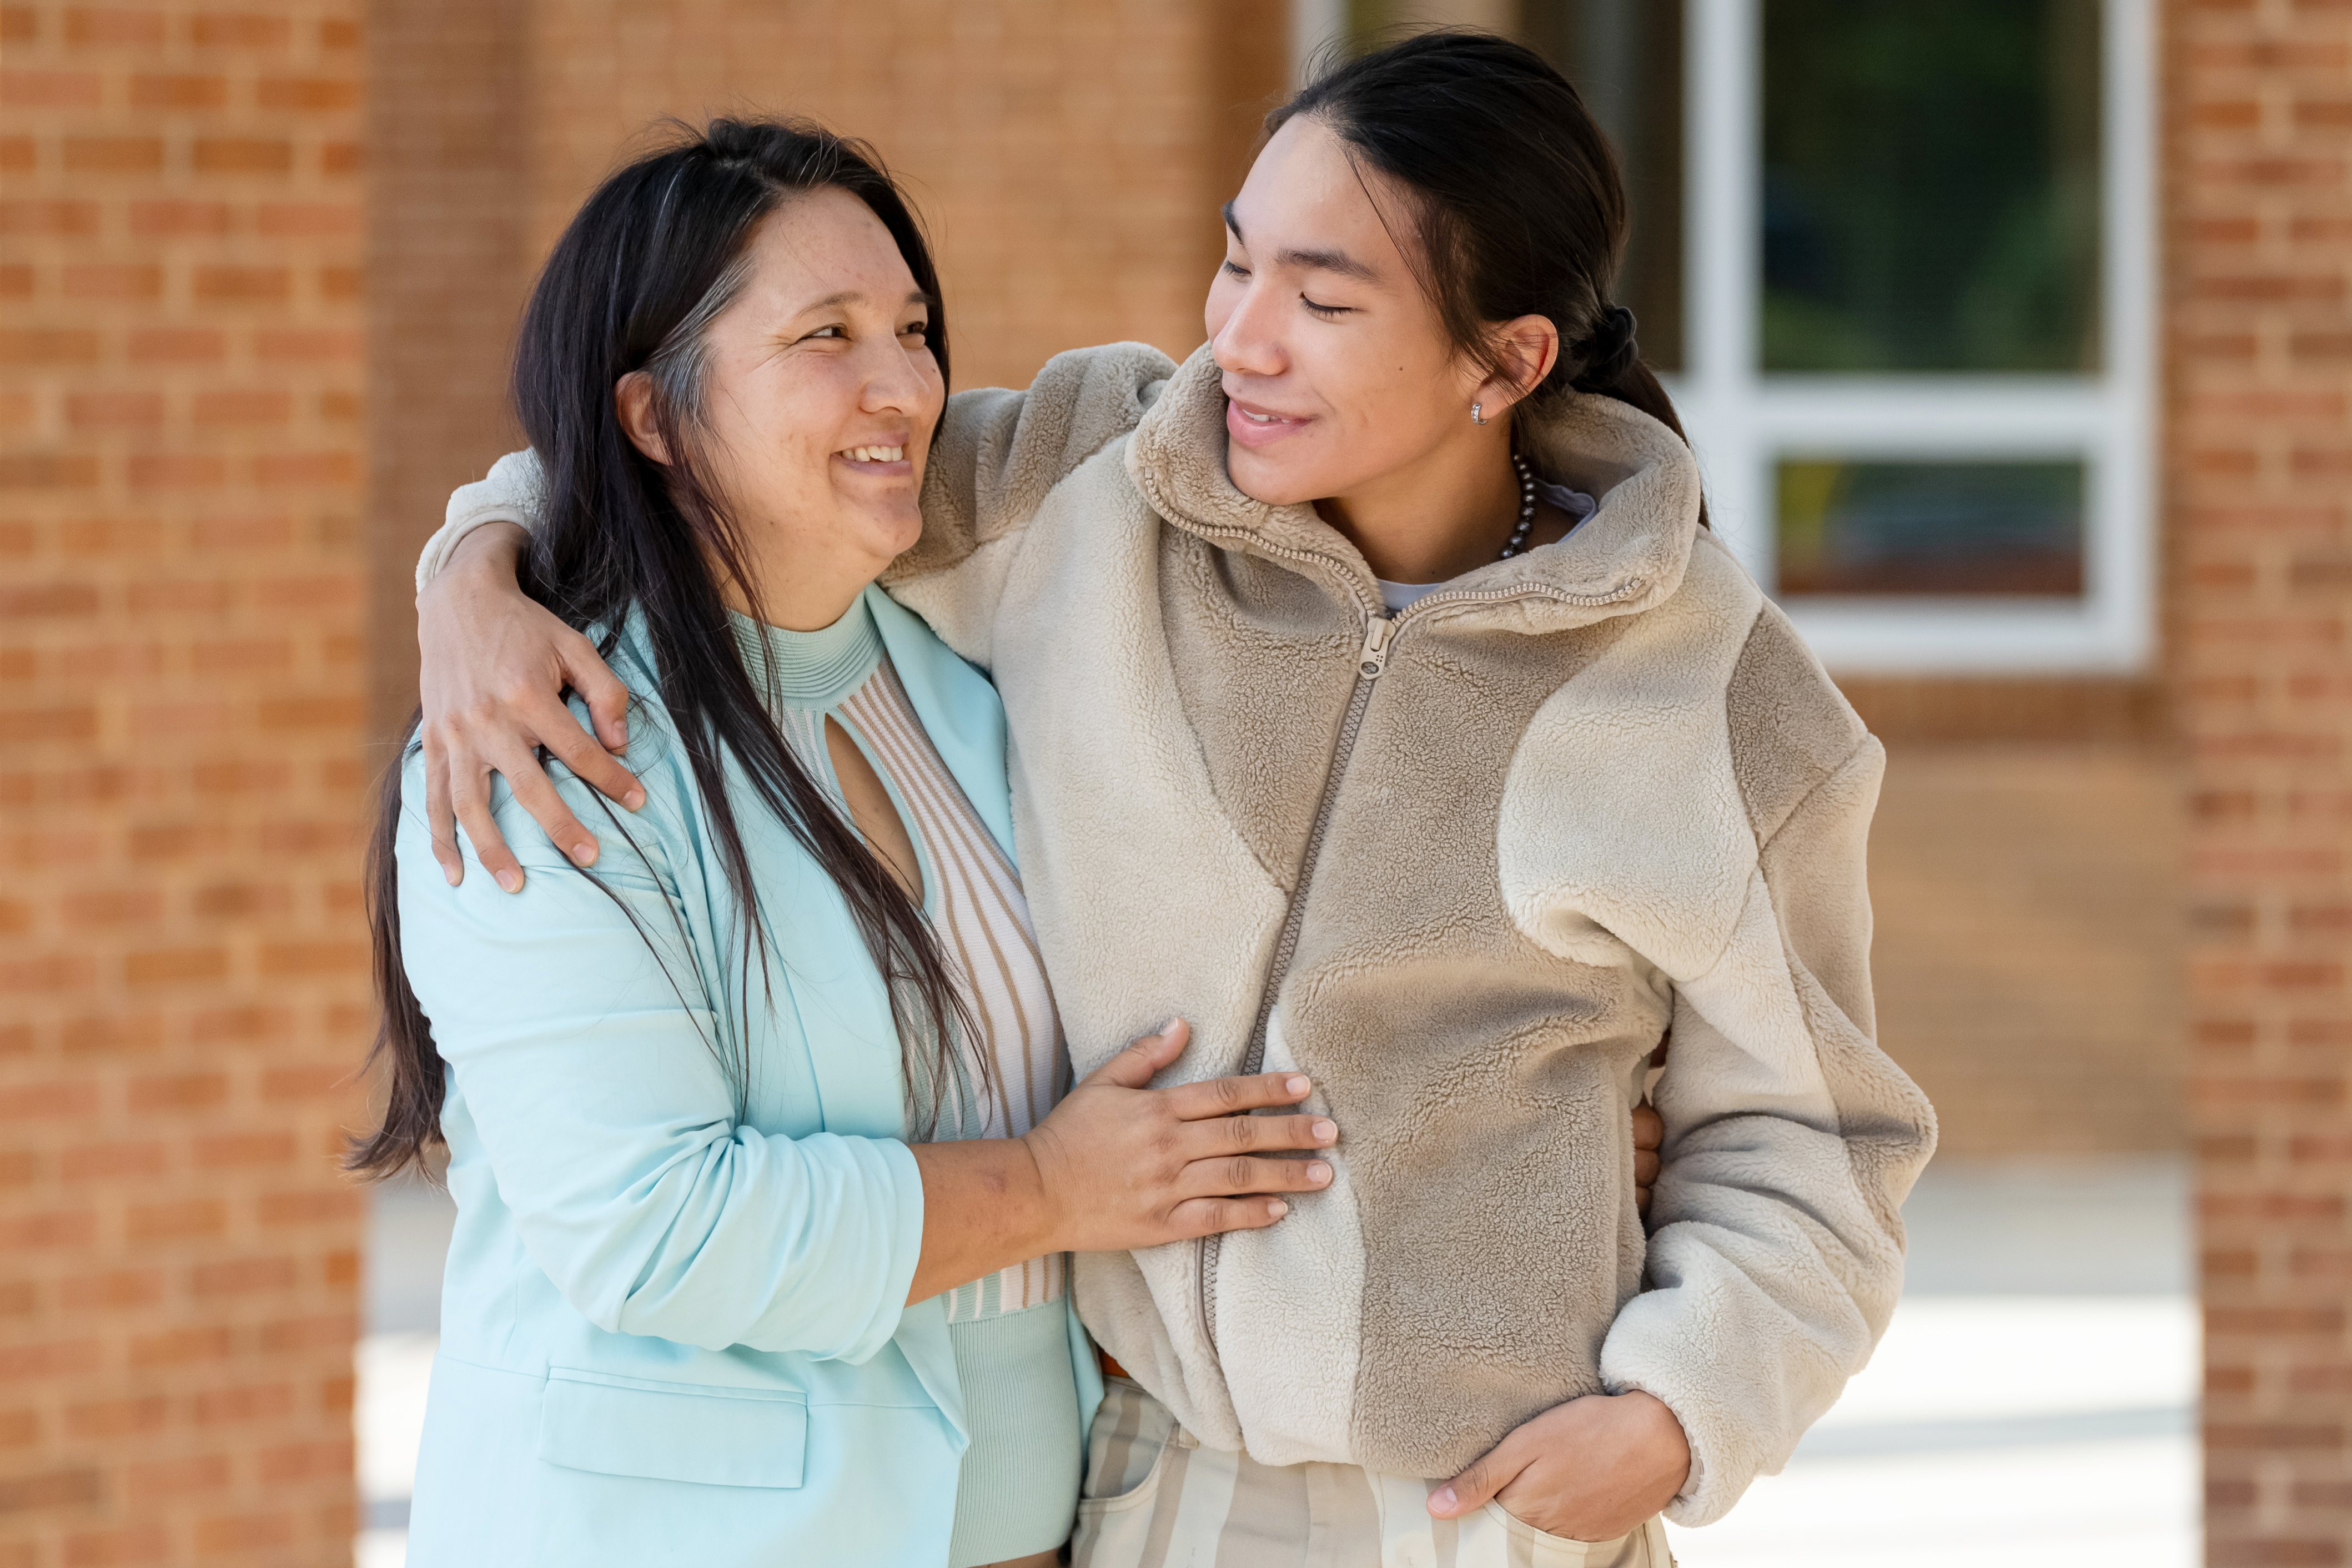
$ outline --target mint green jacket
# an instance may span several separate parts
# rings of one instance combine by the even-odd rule
[[[448,888],[428,849],[421,757],[408,758],[397,850],[403,959],[449,1072],[444,1121],[457,1213],[410,1527],[413,1568],[858,1563],[929,1568],[945,1561],[966,1428],[940,1301],[904,1305],[920,1247],[924,1196],[905,1141],[902,1057],[882,984],[833,882],[744,788],[737,816],[766,925],[767,956],[744,973],[741,921],[681,744],[666,721],[641,627],[630,627],[611,661],[635,694],[628,760],[648,794],[638,814],[618,813],[560,767],[557,786],[604,846],[592,877],[570,867],[516,804],[502,795],[497,818],[527,870],[522,892],[505,895],[472,858],[462,886]],[[894,666],[933,743],[1002,847],[1012,852],[1003,713],[993,689],[909,613],[873,589],[866,596]],[[1071,1318],[1083,1430],[1102,1388],[1091,1348]],[[743,1110],[721,1058],[744,1065]]]

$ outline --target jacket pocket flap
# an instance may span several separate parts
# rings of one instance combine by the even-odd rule
[[[540,1460],[583,1471],[699,1484],[772,1488],[802,1486],[808,1416],[805,1395],[798,1391],[665,1383],[557,1366],[551,1369],[543,1400],[537,1450]]]

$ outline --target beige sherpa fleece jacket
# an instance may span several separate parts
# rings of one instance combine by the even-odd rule
[[[1784,618],[1696,519],[1699,483],[1688,448],[1663,426],[1613,400],[1581,396],[1522,433],[1537,470],[1600,497],[1599,511],[1562,542],[1474,572],[1391,618],[1361,555],[1307,506],[1266,507],[1228,479],[1219,374],[1205,348],[1179,369],[1149,347],[1120,345],[1057,356],[1027,392],[974,391],[951,399],[925,482],[926,532],[887,581],[956,650],[993,672],[1006,705],[1018,856],[1077,1073],[1177,1012],[1196,1030],[1173,1079],[1297,1067],[1342,1129],[1334,1183],[1270,1229],[1077,1261],[1077,1305],[1095,1337],[1201,1439],[1277,1465],[1316,1460],[1443,1478],[1550,1405],[1595,1391],[1649,1390],[1681,1418],[1696,1462],[1668,1517],[1689,1525],[1718,1518],[1758,1474],[1775,1470],[1869,1355],[1896,1301],[1902,1273],[1900,1205],[1935,1141],[1929,1105],[1874,1043],[1864,848],[1884,755]],[[1652,1051],[1671,1028],[1672,1052],[1654,1093],[1668,1132],[1648,1237],[1634,1206],[1629,1120]],[[511,481],[461,491],[452,519],[521,513]]]

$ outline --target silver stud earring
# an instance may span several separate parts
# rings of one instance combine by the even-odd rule
[[[1482,415],[1483,404],[1474,402],[1471,408],[1471,418],[1474,425],[1484,426],[1489,422]]]

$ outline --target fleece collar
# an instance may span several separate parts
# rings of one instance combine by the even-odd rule
[[[1685,443],[1659,422],[1612,398],[1573,394],[1564,405],[1522,426],[1522,449],[1538,474],[1596,496],[1600,509],[1562,541],[1469,572],[1423,600],[1410,612],[1540,635],[1647,610],[1673,594],[1681,581],[1696,535],[1700,489],[1696,463]],[[1211,541],[1328,578],[1373,615],[1382,614],[1375,577],[1356,547],[1306,504],[1271,506],[1243,494],[1228,477],[1224,395],[1210,347],[1203,345],[1181,365],[1139,423],[1125,456],[1129,475],[1154,509],[1171,524]]]

